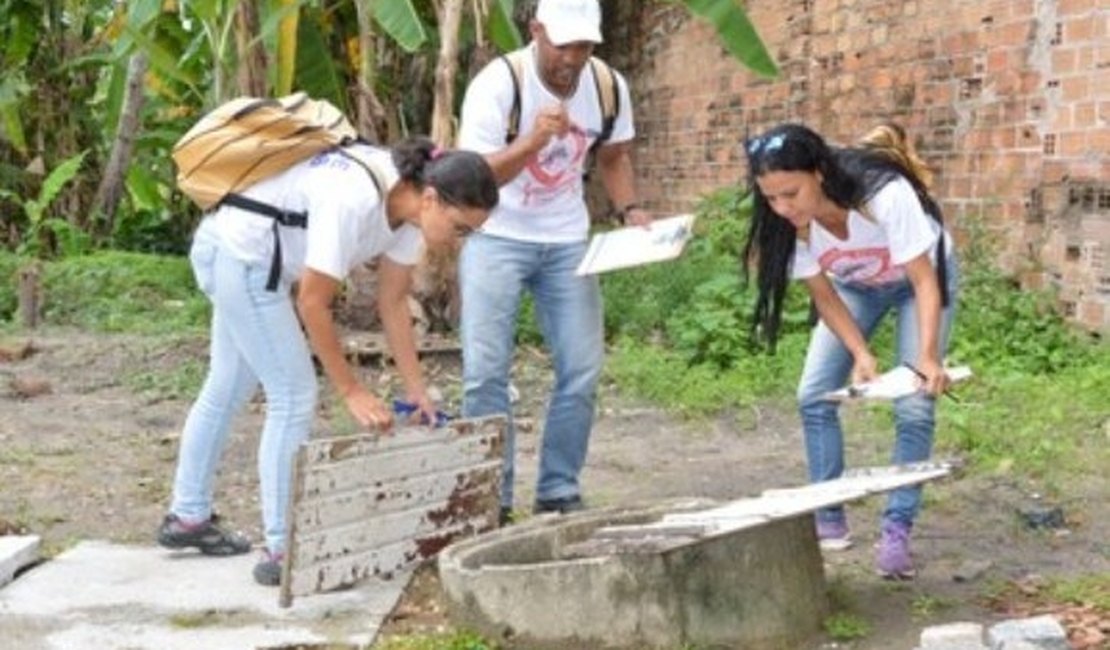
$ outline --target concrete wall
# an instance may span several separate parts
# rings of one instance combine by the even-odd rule
[[[1110,330],[1110,135],[1110,0],[748,0],[749,15],[784,73],[775,82],[760,79],[725,54],[713,30],[674,4],[652,1],[605,1],[608,40],[621,45],[602,54],[631,77],[640,137],[637,156],[643,198],[657,211],[686,211],[709,189],[744,181],[745,165],[738,143],[747,135],[784,120],[806,122],[835,142],[848,143],[881,120],[895,118],[911,132],[921,151],[939,173],[936,193],[958,233],[973,222],[986,228],[999,244],[1002,263],[1034,284],[1053,284],[1061,288],[1061,307],[1090,329]]]

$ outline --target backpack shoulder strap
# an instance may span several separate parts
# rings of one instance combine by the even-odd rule
[[[499,57],[508,68],[513,86],[513,99],[509,114],[506,132],[506,144],[511,143],[519,134],[520,130],[522,83],[523,76],[525,72],[525,59],[526,51],[522,49],[510,52]]]
[[[616,118],[620,111],[620,95],[617,77],[612,68],[604,61],[596,57],[591,57],[589,62],[595,83],[602,115],[602,129],[594,145],[595,146],[606,141],[611,137]]]
[[[369,176],[379,196],[384,202],[386,185],[379,169],[373,164],[351,151],[346,147],[340,147],[336,149],[340,154],[354,162],[364,169]]]

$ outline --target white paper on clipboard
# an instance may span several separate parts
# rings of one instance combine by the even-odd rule
[[[653,221],[650,227],[630,226],[597,234],[591,240],[587,251],[575,274],[582,276],[677,258],[691,236],[695,216],[691,214],[682,214]]]

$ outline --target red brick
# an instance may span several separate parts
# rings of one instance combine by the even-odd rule
[[[1063,16],[1076,15],[1088,13],[1094,9],[1096,0],[1057,0],[1056,5],[1056,10],[1058,15]]]
[[[1077,50],[1073,48],[1059,48],[1053,50],[1051,54],[1051,70],[1053,75],[1068,75],[1075,71],[1077,67],[1078,57]]]
[[[1087,147],[1088,151],[1096,155],[1105,156],[1110,150],[1110,127],[1103,127],[1099,129],[1086,130],[1087,140]],[[1104,180],[1110,178],[1104,175],[1101,176],[1095,175]]]
[[[989,51],[987,57],[987,62],[986,71],[991,74],[997,73],[1001,71],[1008,70],[1010,65],[1010,49],[1000,48]]]
[[[1091,87],[1090,78],[1084,75],[1068,77],[1061,80],[1061,99],[1065,102],[1069,103],[1087,99],[1091,96]],[[1107,80],[1107,85],[1110,89],[1110,80]]]
[[[1064,22],[1063,37],[1064,44],[1071,45],[1088,42],[1094,39],[1097,28],[1097,22],[1090,16],[1080,16],[1082,17],[1070,18]]]
[[[1071,132],[1060,134],[1057,139],[1057,153],[1061,156],[1081,156],[1088,152],[1086,133],[1073,131]]]

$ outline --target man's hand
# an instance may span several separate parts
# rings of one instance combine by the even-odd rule
[[[635,226],[648,227],[653,221],[652,215],[644,209],[636,206],[626,209],[623,213],[623,220],[626,225]]]
[[[568,113],[562,104],[554,104],[540,109],[535,118],[532,130],[527,134],[536,150],[542,149],[555,137],[562,137],[569,131],[571,124]]]

